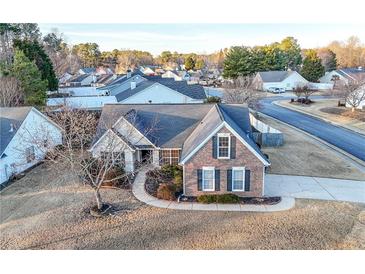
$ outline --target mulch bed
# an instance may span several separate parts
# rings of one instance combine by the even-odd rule
[[[281,201],[281,197],[240,197],[240,204],[257,205],[273,205],[278,203]],[[194,202],[198,203],[197,198],[198,197],[189,196],[185,196],[179,200],[181,201],[179,202]]]
[[[319,110],[325,113],[338,115],[352,118],[365,122],[365,112],[363,111],[355,110],[357,111],[352,112],[351,109],[335,107],[324,107],[326,108],[322,108]]]

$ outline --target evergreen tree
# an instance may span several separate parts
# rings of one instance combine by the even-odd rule
[[[42,80],[41,73],[38,69],[35,63],[30,61],[28,57],[21,50],[15,49],[14,60],[11,71],[11,76],[14,76],[20,82],[21,88],[24,94],[25,100],[25,104],[30,105],[41,106],[45,104],[46,96],[47,84],[48,86],[47,80]]]
[[[317,82],[319,78],[323,76],[325,72],[324,66],[322,65],[321,60],[318,56],[315,50],[309,50],[306,52],[306,56],[303,62],[303,66],[301,70],[301,75],[306,79],[311,82]]]
[[[232,78],[234,79],[240,76],[246,76],[251,74],[255,72],[258,67],[254,64],[253,56],[251,49],[247,47],[243,47],[235,46],[230,49],[226,55],[223,66],[224,66],[223,76],[226,78]]]
[[[194,69],[195,65],[195,61],[192,56],[188,56],[185,60],[184,64],[185,66],[185,70],[189,71],[190,70]]]
[[[298,70],[298,69],[302,62],[301,49],[297,41],[297,40],[292,37],[288,37],[284,39],[278,45],[278,46],[284,53],[284,60],[285,68],[288,69],[294,70]]]
[[[24,52],[28,59],[35,62],[36,65],[40,71],[43,80],[47,80],[49,90],[57,90],[58,86],[58,80],[55,74],[52,63],[50,59],[43,48],[38,41],[34,40],[20,40],[16,39],[18,40],[14,40],[14,47]]]

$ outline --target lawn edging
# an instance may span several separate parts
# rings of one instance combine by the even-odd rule
[[[162,200],[152,196],[147,193],[144,185],[148,168],[144,168],[146,169],[141,170],[136,177],[132,187],[132,192],[135,197],[140,201],[151,206],[168,209],[187,210],[219,211],[252,212],[272,212],[288,210],[294,207],[295,203],[295,198],[289,197],[281,197],[281,201],[279,203],[272,205],[263,205],[241,204],[204,204],[192,202],[181,202]]]

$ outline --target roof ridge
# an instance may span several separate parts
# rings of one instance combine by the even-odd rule
[[[216,107],[218,113],[221,120],[224,121],[225,121],[222,111],[218,104],[213,105]]]

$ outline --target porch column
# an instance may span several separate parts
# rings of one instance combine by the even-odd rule
[[[152,158],[153,156],[152,160],[152,164],[155,166],[159,166],[159,150],[153,150],[152,153]]]
[[[133,152],[127,149],[124,151],[125,157],[125,171],[128,172],[132,172],[134,171],[134,167],[135,157]]]

